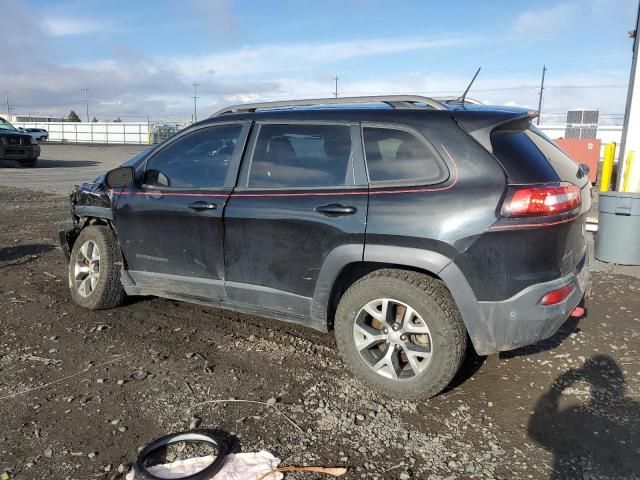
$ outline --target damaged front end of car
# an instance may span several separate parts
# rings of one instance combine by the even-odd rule
[[[113,212],[112,207],[113,191],[105,184],[105,175],[102,175],[92,182],[75,185],[70,194],[70,209],[73,225],[71,228],[59,231],[60,243],[65,257],[69,260],[71,251],[76,239],[84,227],[89,224],[96,223],[107,223],[113,221]]]

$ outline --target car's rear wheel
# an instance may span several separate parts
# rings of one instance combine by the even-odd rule
[[[113,308],[122,305],[126,297],[125,293],[120,281],[121,257],[117,242],[110,228],[106,226],[94,225],[83,229],[75,242],[70,256],[69,271],[69,286],[72,298],[78,305],[92,310]]]
[[[348,366],[359,379],[391,396],[410,399],[428,398],[442,391],[451,381],[462,363],[467,341],[466,331],[454,301],[445,286],[438,280],[420,273],[393,269],[386,269],[373,272],[354,283],[343,296],[338,306],[335,321],[335,332],[338,348]]]
[[[38,139],[40,143],[41,142],[45,142],[47,139],[47,137],[46,136],[42,136]]]

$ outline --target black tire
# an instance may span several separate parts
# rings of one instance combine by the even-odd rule
[[[20,165],[24,167],[31,168],[35,167],[37,162],[37,157],[22,161],[20,161]]]
[[[83,229],[74,244],[70,257],[69,268],[69,287],[73,301],[82,307],[92,310],[115,308],[123,304],[126,298],[120,279],[122,259],[117,241],[111,229],[107,226],[93,225]],[[95,285],[87,295],[83,295],[76,285],[74,271],[77,259],[82,261],[81,247],[91,240],[98,248],[99,254],[99,273]]]
[[[391,269],[384,269],[370,273],[356,282],[345,292],[338,305],[335,320],[335,333],[338,349],[347,365],[356,377],[390,397],[409,399],[427,399],[439,393],[449,384],[462,364],[467,344],[467,334],[459,312],[448,290],[440,281],[424,274],[410,271]],[[393,299],[410,306],[422,319],[430,331],[431,358],[425,369],[409,378],[386,378],[372,369],[357,349],[354,333],[354,323],[359,313],[365,305],[374,300],[382,298]],[[377,348],[385,348],[382,341]]]
[[[41,142],[45,142],[47,139],[47,137],[46,136],[42,136],[38,139],[40,143]]]

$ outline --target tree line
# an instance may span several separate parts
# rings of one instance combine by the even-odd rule
[[[69,122],[82,122],[82,121],[78,115],[74,110],[71,110],[67,118],[68,123]],[[120,117],[115,118],[112,123],[121,123],[122,121]],[[94,116],[91,122],[94,123],[100,121]]]

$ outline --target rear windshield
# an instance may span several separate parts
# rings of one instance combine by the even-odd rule
[[[586,182],[586,178],[578,179],[578,165],[549,138],[533,125],[529,124],[526,129],[497,129],[492,132],[491,139],[494,154],[505,170],[511,182],[524,184],[565,181],[581,186]]]

